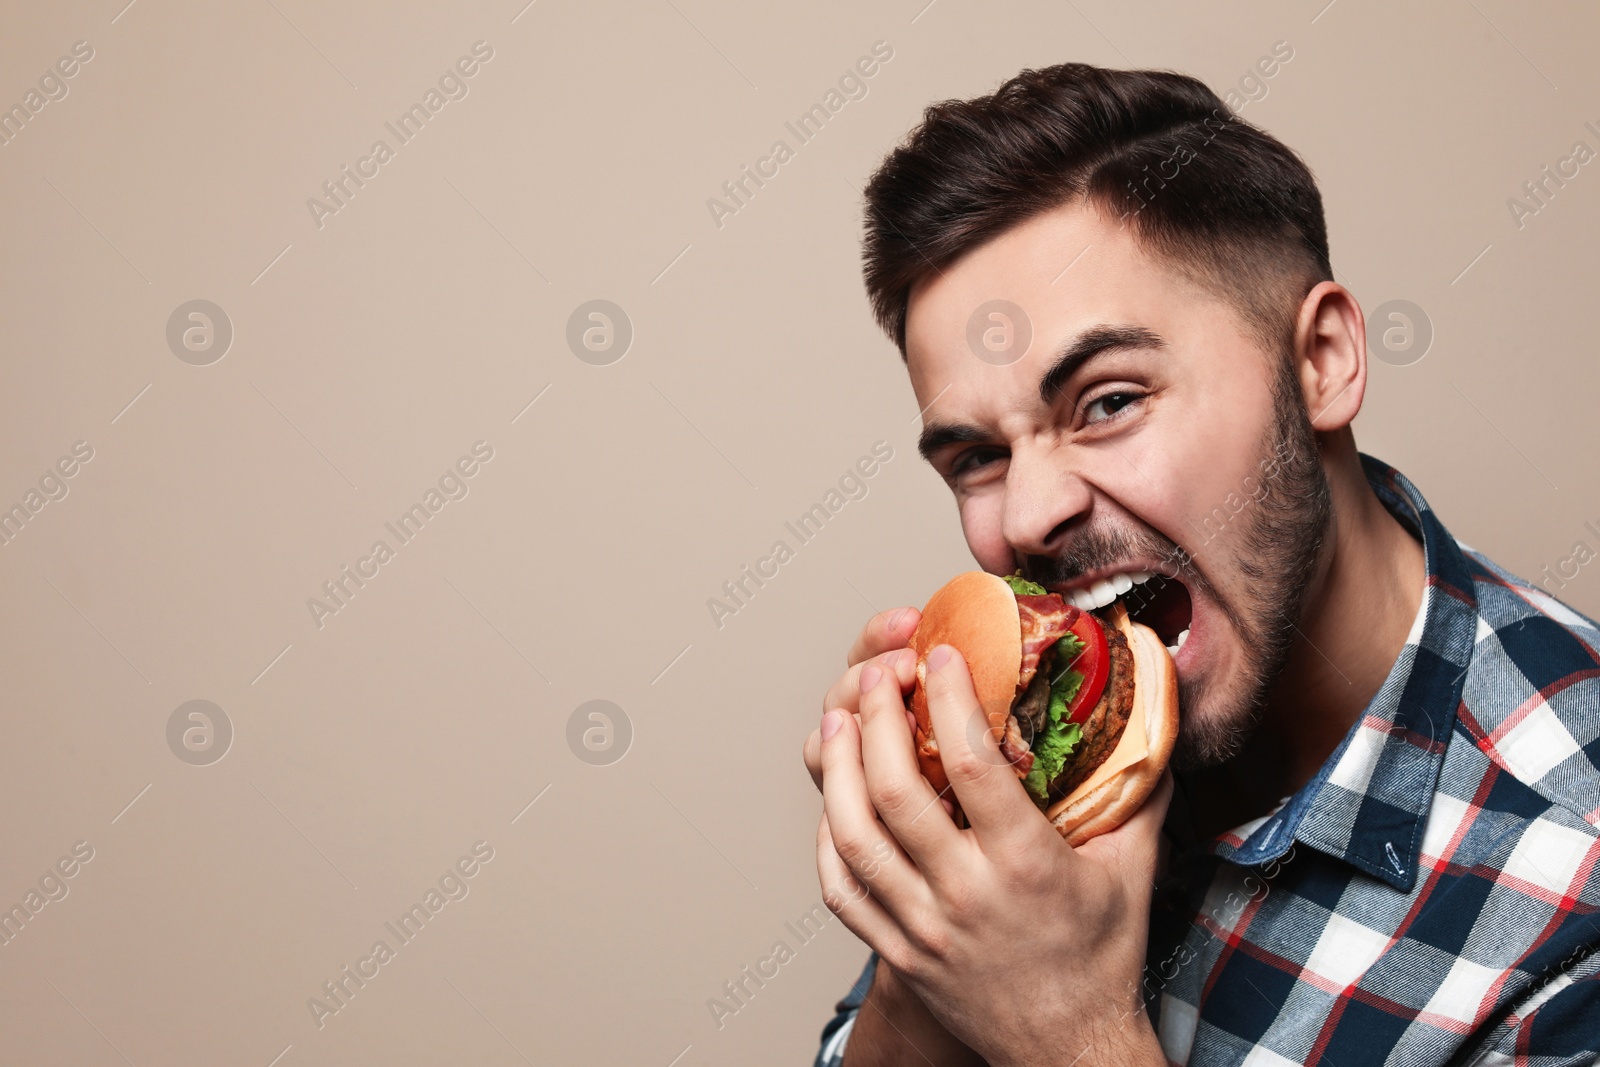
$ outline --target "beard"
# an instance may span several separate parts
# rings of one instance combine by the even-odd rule
[[[1022,572],[1042,584],[1064,583],[1083,573],[1113,567],[1130,558],[1159,558],[1173,563],[1173,575],[1192,593],[1203,593],[1228,619],[1242,649],[1239,677],[1225,691],[1207,677],[1179,679],[1180,728],[1171,762],[1179,769],[1212,766],[1226,761],[1241,749],[1259,722],[1271,686],[1283,671],[1298,633],[1297,625],[1332,517],[1332,490],[1319,459],[1316,436],[1302,403],[1291,361],[1284,358],[1272,389],[1273,417],[1258,449],[1258,490],[1246,492],[1248,505],[1227,521],[1237,529],[1235,566],[1240,578],[1237,595],[1223,598],[1196,565],[1189,549],[1149,529],[1083,529],[1059,557],[1023,557]]]
[[[1243,648],[1242,673],[1232,695],[1218,693],[1203,715],[1183,716],[1173,756],[1174,766],[1182,769],[1217,765],[1237,754],[1251,736],[1265,708],[1267,693],[1284,669],[1298,633],[1298,623],[1332,517],[1332,492],[1319,458],[1315,432],[1302,402],[1290,361],[1285,359],[1273,388],[1274,417],[1260,452],[1259,471],[1276,464],[1275,475],[1261,479],[1263,489],[1243,520],[1235,564],[1243,580],[1238,605],[1223,605]],[[1179,682],[1180,708],[1200,710],[1205,700],[1203,678]]]

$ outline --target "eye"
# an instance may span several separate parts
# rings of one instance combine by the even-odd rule
[[[1083,409],[1083,416],[1086,422],[1093,424],[1106,421],[1114,417],[1123,409],[1141,399],[1140,395],[1130,392],[1110,392],[1102,395],[1089,402]]]
[[[950,467],[950,477],[958,477],[971,474],[997,461],[1005,458],[1005,450],[989,447],[978,447],[965,450],[956,456]]]

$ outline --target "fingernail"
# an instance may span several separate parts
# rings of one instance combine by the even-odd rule
[[[864,667],[859,678],[860,692],[864,694],[870,692],[877,684],[882,676],[882,670],[875,664]]]
[[[929,655],[927,661],[928,667],[933,670],[939,670],[949,661],[952,653],[950,646],[944,645],[939,645]]]
[[[949,798],[940,796],[940,802],[948,814],[953,816],[954,810],[954,804]]]
[[[822,717],[820,728],[821,739],[825,742],[831,738],[839,729],[842,724],[842,714],[836,710],[831,710]]]

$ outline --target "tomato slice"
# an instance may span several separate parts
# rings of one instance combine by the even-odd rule
[[[1064,721],[1081,723],[1096,706],[1107,682],[1109,667],[1109,650],[1102,624],[1088,612],[1080,612],[1069,630],[1083,645],[1082,651],[1067,666],[1083,675],[1084,681],[1062,717]],[[1054,669],[1059,672],[1064,665],[1056,664]]]

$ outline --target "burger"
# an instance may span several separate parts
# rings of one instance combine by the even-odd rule
[[[1151,628],[1131,620],[1119,600],[1098,611],[1087,611],[1019,576],[1002,577],[978,571],[958,575],[930,598],[909,644],[918,656],[912,700],[918,766],[934,788],[954,802],[957,826],[966,824],[941,762],[926,695],[927,654],[940,643],[962,652],[991,735],[1029,796],[1072,847],[1119,826],[1140,807],[1154,789],[1171,756],[1178,725],[1176,672],[1165,645]]]

